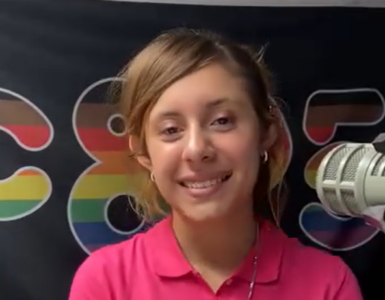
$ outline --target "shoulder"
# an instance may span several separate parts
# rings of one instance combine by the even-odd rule
[[[127,287],[127,283],[131,282],[138,270],[146,270],[150,264],[146,260],[147,254],[151,247],[147,247],[148,241],[151,236],[151,232],[137,234],[130,239],[120,243],[104,247],[91,253],[80,266],[76,272],[72,282],[69,300],[105,300],[116,299],[117,294],[128,294]],[[115,298],[111,298],[113,294]]]
[[[347,265],[339,256],[333,255],[327,251],[304,245],[297,239],[288,237],[282,233],[284,242],[284,248],[281,269],[283,276],[289,276],[293,275],[293,269],[295,272],[295,280],[306,280],[310,289],[323,295],[323,299],[332,300],[362,300],[361,292],[355,276]]]
[[[322,250],[311,246],[307,246],[300,242],[298,239],[285,236],[285,241],[284,250],[285,248],[284,258],[285,258],[283,263],[287,263],[291,260],[292,262],[296,262],[297,265],[303,267],[309,266],[313,266],[313,269],[321,272],[333,272],[339,269],[347,267],[339,256],[333,255],[325,250]]]

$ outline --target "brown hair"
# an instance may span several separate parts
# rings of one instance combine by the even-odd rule
[[[145,140],[145,125],[150,111],[163,92],[172,84],[187,75],[212,63],[220,63],[245,79],[249,93],[252,97],[254,108],[264,129],[281,122],[281,115],[272,96],[272,87],[269,73],[262,60],[262,51],[256,52],[245,46],[236,43],[222,36],[206,31],[199,31],[182,28],[165,32],[153,40],[130,61],[120,74],[123,79],[120,97],[121,110],[127,124],[128,135],[137,137],[140,142],[141,153],[134,153],[134,155],[147,155]],[[283,157],[284,149],[284,139],[280,135],[268,151],[268,161],[261,164],[260,173],[254,191],[254,209],[255,213],[278,224],[281,212],[279,206],[282,199],[277,196],[272,197],[274,190],[281,189],[281,184],[277,185],[281,181],[286,165]],[[150,174],[148,174],[141,196],[135,199],[135,209],[146,219],[150,219],[158,215],[164,215],[168,210],[166,203],[161,197],[154,182],[150,181]]]

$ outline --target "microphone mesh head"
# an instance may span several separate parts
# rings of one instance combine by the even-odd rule
[[[374,176],[380,176],[385,177],[385,166],[384,168],[385,162],[385,156],[382,156],[378,161],[375,166],[373,170],[371,175]]]
[[[357,201],[355,195],[355,190],[357,183],[357,173],[359,169],[359,165],[367,152],[374,150],[370,144],[358,144],[350,143],[338,146],[329,152],[324,158],[319,167],[316,180],[317,184],[317,194],[323,205],[333,213],[339,215],[344,215],[355,216],[359,215],[361,211],[361,207]]]

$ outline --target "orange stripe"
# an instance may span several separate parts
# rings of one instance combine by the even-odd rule
[[[317,169],[326,153],[323,155],[318,155],[315,157],[311,157],[311,160],[309,160],[306,170],[307,171],[312,171],[316,169]]]
[[[26,176],[32,176],[30,175],[34,176],[36,175],[37,176],[41,176],[41,173],[35,170],[25,169],[27,170],[24,170],[17,175]]]
[[[99,159],[102,163],[96,167],[91,170],[89,174],[97,175],[105,175],[112,174],[110,175],[126,174],[128,175],[133,174],[137,174],[144,170],[134,159],[128,158],[128,153],[121,151],[99,151],[97,152],[93,152],[92,154]]]

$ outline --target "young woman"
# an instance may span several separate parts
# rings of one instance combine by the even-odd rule
[[[280,134],[280,114],[273,100],[267,73],[259,55],[255,55],[244,47],[215,34],[183,29],[166,32],[159,36],[133,58],[123,73],[125,81],[121,97],[123,113],[126,118],[129,135],[128,143],[137,160],[148,172],[148,184],[142,197],[136,200],[137,207],[144,217],[153,218],[163,212],[170,211],[164,218],[148,231],[122,243],[106,247],[92,254],[79,269],[74,279],[69,300],[208,300],[212,299],[235,300],[362,300],[355,277],[341,259],[318,250],[301,245],[297,240],[288,238],[279,228],[277,205],[282,199],[272,202],[273,174],[283,170],[282,156],[284,143]]]

